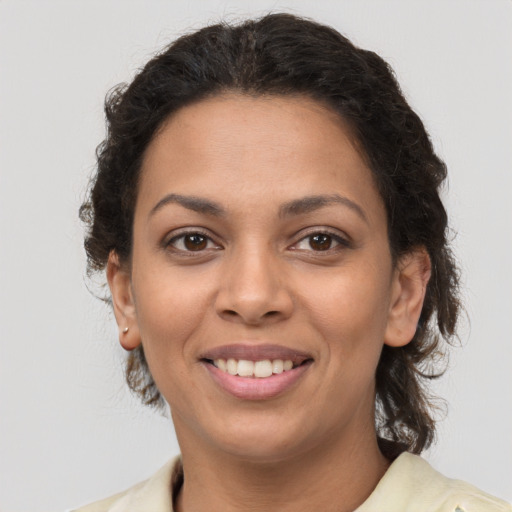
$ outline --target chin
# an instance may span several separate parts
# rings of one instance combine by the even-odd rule
[[[303,425],[284,425],[281,416],[280,421],[270,422],[255,422],[250,425],[240,425],[235,429],[231,428],[221,429],[214,438],[210,431],[210,440],[219,449],[225,453],[245,461],[257,463],[274,463],[294,458],[314,448],[314,440],[309,438],[305,433]]]

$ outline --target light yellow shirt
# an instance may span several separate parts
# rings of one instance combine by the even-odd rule
[[[355,512],[512,512],[512,506],[497,498],[493,497],[462,481],[446,478],[434,469],[421,457],[403,452],[391,465],[377,486],[369,497]],[[173,512],[172,495],[181,487],[182,477],[179,456],[168,463],[149,479],[119,494],[76,510],[75,512]]]

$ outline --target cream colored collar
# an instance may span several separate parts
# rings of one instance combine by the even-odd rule
[[[512,512],[512,507],[505,502],[491,496],[464,482],[447,478],[435,470],[421,457],[403,452],[392,464],[371,495],[355,512]],[[76,512],[173,512],[172,497],[180,488],[183,480],[180,458],[176,456],[149,479],[117,495],[77,510]]]

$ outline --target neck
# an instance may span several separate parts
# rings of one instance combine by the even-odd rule
[[[317,510],[328,512],[349,512],[354,510],[366,500],[388,468],[389,462],[379,451],[374,430],[360,431],[349,439],[344,436],[336,436],[332,442],[303,452],[299,455],[289,456],[286,460],[257,462],[209,449],[195,439],[190,442],[180,439],[184,472],[184,484],[176,502],[176,512],[197,512],[207,510],[222,510],[226,512],[245,510],[254,512],[272,510],[299,512]]]

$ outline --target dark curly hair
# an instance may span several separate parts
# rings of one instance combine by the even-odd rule
[[[288,14],[272,14],[236,25],[220,23],[181,37],[148,62],[129,85],[121,84],[108,93],[106,101],[107,136],[97,149],[97,172],[92,181],[89,196],[80,209],[80,216],[89,229],[85,239],[89,274],[105,269],[111,251],[115,251],[123,263],[130,260],[134,210],[141,163],[146,148],[163,122],[181,107],[230,90],[251,95],[302,95],[322,102],[349,124],[365,154],[386,207],[390,249],[395,263],[399,256],[419,247],[426,248],[431,261],[432,272],[416,333],[410,344],[397,348],[384,346],[376,374],[376,423],[381,449],[389,458],[404,450],[419,453],[432,443],[435,431],[431,398],[425,385],[427,379],[437,378],[435,362],[453,337],[460,307],[458,296],[458,272],[448,245],[447,215],[439,196],[439,189],[446,176],[446,166],[436,155],[423,123],[406,101],[389,65],[376,53],[358,48],[332,28]],[[129,354],[126,367],[127,382],[146,404],[155,405],[162,400],[149,371],[142,346]]]

